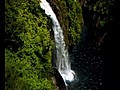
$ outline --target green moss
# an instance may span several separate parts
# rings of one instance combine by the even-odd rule
[[[5,86],[6,90],[53,90],[53,87],[52,82],[49,75],[49,71],[51,70],[52,49],[54,45],[53,43],[53,39],[51,39],[50,32],[49,22],[46,16],[43,12],[44,11],[40,8],[39,1],[40,0],[28,0],[30,1],[22,0],[5,0],[5,51]],[[60,1],[54,0],[50,0],[52,3],[51,4],[59,21],[62,28],[64,32],[65,41],[67,45],[75,44],[76,42],[80,40],[80,33],[82,29],[83,22],[82,18],[82,14],[81,7],[79,3],[74,1],[75,0],[58,0]]]
[[[82,29],[83,25],[83,21],[82,12],[81,6],[79,2],[75,2],[74,0],[67,0],[68,2],[67,1],[68,5],[68,7],[69,11],[68,9],[69,13],[68,11],[69,23],[69,35],[68,35],[70,39],[70,44],[74,44],[79,41],[80,41],[80,36]]]
[[[52,54],[51,54],[53,46],[53,41],[50,36],[50,32],[49,31],[50,27],[48,27],[48,20],[43,13],[42,9],[40,8],[39,1],[31,0],[28,1],[24,0],[5,0],[5,35],[6,33],[5,41],[6,45],[5,50],[5,86],[6,90],[53,90],[54,85],[53,87],[52,81],[50,78],[49,73],[51,70],[52,65],[51,64]]]
[[[56,1],[58,0],[52,0],[54,1],[50,1],[51,5],[52,6],[55,13],[57,17],[64,32],[63,32],[65,39],[66,44],[68,45],[72,45],[76,43],[76,42],[80,40],[80,34],[83,26],[83,22],[82,11],[80,3],[78,1],[76,2],[73,0],[62,0]]]

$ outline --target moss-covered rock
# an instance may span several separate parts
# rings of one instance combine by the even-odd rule
[[[83,26],[83,22],[82,11],[80,3],[79,4],[78,0],[74,1],[75,0],[50,0],[47,2],[49,2],[58,19],[63,30],[64,38],[65,36],[65,41],[67,45],[72,45],[76,43],[76,42],[80,40],[80,34]]]
[[[54,85],[53,87],[52,81],[49,75],[49,73],[51,70],[52,65],[51,63],[52,55],[53,41],[50,36],[50,30],[49,32],[50,27],[48,27],[48,20],[40,7],[39,3],[41,3],[39,1],[35,0],[5,0],[5,47],[5,89],[8,90],[53,90]]]

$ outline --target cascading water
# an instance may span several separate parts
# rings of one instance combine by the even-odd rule
[[[51,18],[53,23],[53,28],[52,26],[54,33],[55,43],[56,47],[57,55],[56,53],[57,57],[56,65],[59,72],[63,78],[66,85],[67,85],[66,81],[72,82],[74,80],[74,76],[75,74],[73,70],[71,70],[71,64],[69,60],[68,51],[68,50],[64,48],[66,47],[65,44],[63,34],[63,32],[57,19],[57,18],[49,4],[46,0],[41,0],[40,5],[42,9],[44,9],[46,14]]]

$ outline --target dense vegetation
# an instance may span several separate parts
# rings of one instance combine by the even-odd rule
[[[45,15],[41,13],[43,12],[42,11],[39,5],[39,1],[35,0],[5,0],[5,82],[6,80],[5,85],[6,90],[53,90],[53,87],[52,82],[50,78],[49,73],[51,69],[51,50],[53,47],[53,42],[51,39],[48,25],[48,21]]]
[[[43,11],[40,7],[39,2],[40,4],[40,1],[30,0],[5,0],[5,80],[6,80],[5,84],[5,88],[8,90],[22,90],[20,89],[27,90],[52,90],[53,88],[52,82],[51,82],[50,78],[49,73],[51,69],[51,61],[52,57],[51,53],[54,46],[53,41],[50,35],[50,23],[47,18]],[[64,32],[65,37],[65,41],[71,40],[71,43],[74,43],[80,39],[81,23],[82,18],[81,16],[82,14],[80,4],[72,0],[70,1],[66,1],[62,0],[64,1],[58,1],[57,3],[61,9],[60,14],[61,18],[62,18],[60,22],[62,27],[65,24]],[[67,39],[68,35],[72,38]],[[64,22],[64,23],[62,26],[62,22]],[[81,17],[79,20],[79,16]],[[59,15],[58,18],[60,18]],[[65,14],[66,16],[63,15]],[[68,23],[65,22],[67,21]]]
[[[73,45],[80,41],[80,36],[83,26],[84,21],[83,23],[82,9],[80,3],[78,3],[78,0],[74,1],[75,0],[50,0],[47,2],[49,2],[53,9],[59,21],[64,32],[63,32],[65,39],[66,44],[70,46],[71,45]]]
[[[51,79],[51,75],[49,73],[52,69],[52,62],[51,64],[52,56],[52,51],[54,48],[54,44],[53,40],[54,35],[52,30],[50,31],[52,24],[50,18],[46,17],[43,10],[41,9],[39,3],[41,2],[38,0],[5,0],[5,89],[8,90],[53,90],[54,86]],[[113,9],[114,7],[114,0],[108,0],[110,1],[104,0],[47,0],[50,4],[54,11],[58,19],[63,30],[64,35],[66,44],[69,46],[70,51],[69,51],[71,55],[74,62],[73,66],[77,66],[77,67],[83,74],[83,79],[87,77],[86,81],[81,81],[78,85],[79,89],[84,90],[92,89],[93,90],[102,90],[102,76],[103,64],[104,64],[102,55],[101,54],[102,45],[103,45],[109,32],[112,29],[106,28],[113,24],[108,24],[114,21]]]

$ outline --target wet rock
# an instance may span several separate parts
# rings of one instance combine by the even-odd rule
[[[66,87],[66,86],[62,77],[59,72],[56,68],[53,68],[53,74],[55,78],[55,83],[57,87],[57,89],[55,90],[67,90]]]

